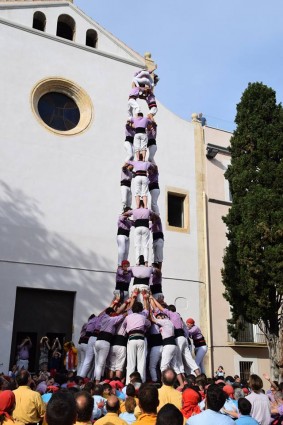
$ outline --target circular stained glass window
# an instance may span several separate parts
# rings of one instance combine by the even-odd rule
[[[60,131],[67,131],[71,130],[77,126],[80,120],[80,111],[77,105],[73,99],[66,95],[62,93],[54,92],[50,92],[45,94],[39,99],[38,104],[38,112],[41,118],[47,125],[53,129]]]

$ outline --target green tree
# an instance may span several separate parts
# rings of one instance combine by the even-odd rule
[[[283,111],[281,105],[276,103],[276,92],[261,83],[250,83],[244,92],[237,108],[236,121],[237,127],[231,139],[231,164],[224,175],[229,180],[233,203],[227,215],[223,220],[227,226],[227,235],[229,243],[224,256],[224,265],[222,276],[225,289],[224,296],[231,306],[232,318],[228,320],[228,330],[233,337],[237,337],[238,332],[242,329],[244,321],[258,325],[266,336],[274,378],[283,373],[283,312],[282,308],[283,292],[283,132]]]

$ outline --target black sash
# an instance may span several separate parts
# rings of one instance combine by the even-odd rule
[[[149,139],[147,145],[147,147],[149,147],[153,145],[156,145],[156,140],[154,139]]]
[[[174,338],[173,336],[171,337],[165,338],[163,341],[163,346],[168,345],[176,345],[176,343]]]
[[[147,278],[139,278],[135,277],[134,280],[133,285],[141,284],[148,285],[149,285],[149,277]]]
[[[137,219],[135,222],[135,227],[141,227],[141,226],[149,228],[149,219]]]
[[[130,281],[129,283],[123,282],[116,282],[116,285],[115,290],[126,291],[130,290],[129,289]]]
[[[155,189],[159,189],[159,185],[158,182],[151,182],[153,183],[149,183],[148,187],[150,192],[152,190]]]
[[[153,235],[153,241],[157,240],[158,239],[163,239],[164,241],[164,236],[163,232],[154,232]]]
[[[136,134],[141,133],[146,133],[146,129],[142,127],[137,127],[135,130],[135,132]]]
[[[131,143],[132,145],[133,143],[134,137],[132,136],[126,136],[125,141],[127,141]]]
[[[117,235],[124,235],[128,237],[129,237],[130,231],[119,227],[117,233]]]
[[[163,345],[162,337],[160,333],[158,334],[150,334],[147,336],[148,346],[151,348],[155,346],[159,346]]]
[[[161,293],[162,293],[162,285],[160,284],[153,284],[155,285],[151,285],[150,288],[152,294]]]
[[[180,336],[184,336],[184,330],[182,329],[175,329],[175,338],[176,338]]]
[[[100,331],[97,337],[97,341],[100,340],[104,340],[110,343],[111,343],[111,341],[113,337],[113,335],[112,334],[108,332]]]
[[[129,180],[122,180],[120,183],[121,186],[126,186],[130,188],[131,186],[131,181]]]
[[[127,340],[128,340],[127,336],[119,335],[115,335],[112,341],[112,346],[116,345],[121,346],[125,346],[126,348],[127,344]]]

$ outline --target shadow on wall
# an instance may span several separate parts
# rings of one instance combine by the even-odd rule
[[[44,216],[36,201],[26,195],[22,190],[12,189],[5,182],[0,182],[0,264],[2,271],[2,285],[9,285],[14,282],[20,287],[39,288],[43,289],[72,291],[76,292],[75,310],[84,314],[79,323],[74,323],[79,329],[82,325],[84,320],[92,313],[99,313],[110,303],[115,283],[115,277],[114,270],[109,270],[109,262],[99,255],[99,246],[95,246],[95,239],[93,243],[93,251],[84,252],[71,241],[56,232],[48,231],[43,224]],[[11,294],[7,286],[7,302],[10,308],[14,306],[14,298],[10,300]],[[3,321],[2,323],[7,330],[11,331],[11,321]],[[48,320],[48,315],[45,311],[43,319]],[[63,224],[65,216],[59,217]],[[79,233],[78,229],[74,229],[74,234]],[[57,202],[64,202],[60,198]],[[13,297],[17,294],[13,291]]]

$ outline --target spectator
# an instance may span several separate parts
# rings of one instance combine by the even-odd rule
[[[156,425],[169,425],[167,424],[174,425],[182,425],[184,420],[183,416],[180,411],[177,407],[170,403],[168,403],[162,407],[159,411],[157,415],[157,418]]]
[[[21,343],[17,346],[18,351],[17,355],[18,359],[17,362],[17,366],[19,371],[23,369],[28,370],[29,362],[29,352],[32,346],[31,340],[29,336],[25,337],[27,338],[22,339]]]
[[[110,395],[107,400],[106,405],[107,414],[102,418],[101,418],[96,421],[96,425],[107,425],[111,424],[118,425],[127,425],[127,422],[126,422],[118,417],[119,413],[120,405],[119,400],[116,396],[112,395]]]
[[[255,374],[251,374],[249,380],[249,385],[252,391],[246,398],[249,400],[252,406],[251,411],[251,416],[255,419],[262,425],[269,425],[271,419],[270,404],[268,396],[262,393],[263,383],[261,378]]]
[[[198,404],[201,400],[202,398],[200,393],[191,388],[188,388],[183,391],[182,396],[182,407],[181,411],[183,415],[186,419],[190,418],[192,416],[201,412],[200,408]]]
[[[105,408],[105,406],[107,399],[103,397],[103,386],[101,385],[95,385],[93,390],[94,408],[93,406],[92,420],[94,420],[98,419],[102,416],[107,414],[107,412]]]
[[[16,421],[21,422],[24,424],[33,424],[37,423],[41,421],[44,415],[45,411],[45,405],[41,398],[39,393],[31,390],[29,386],[30,380],[30,375],[28,371],[22,370],[17,378],[18,385],[18,389],[14,390],[15,397],[16,401],[16,406],[13,413],[13,417]]]
[[[67,391],[61,391],[54,394],[53,395],[48,404],[47,407],[45,418],[48,425],[72,425],[76,423],[77,411],[76,402],[72,394]]]
[[[226,395],[223,390],[216,385],[210,385],[207,390],[206,405],[206,410],[205,410],[199,414],[190,417],[186,424],[191,425],[213,424],[222,425],[233,425],[235,421],[228,416],[224,415],[219,412],[222,407],[223,407],[226,400]]]
[[[245,398],[240,398],[238,401],[238,407],[240,414],[240,418],[236,419],[235,424],[240,425],[259,425],[259,423],[253,418],[252,418],[250,414],[252,406],[250,402]]]
[[[85,391],[81,391],[75,394],[75,398],[77,409],[77,419],[76,424],[78,425],[82,424],[86,425],[90,425],[92,424],[91,419],[94,405],[94,401],[93,397],[87,392]]]
[[[13,392],[9,390],[5,390],[0,392],[0,424],[7,425],[13,425],[14,423],[12,416],[12,413],[15,406],[15,396]]]
[[[174,388],[174,385],[176,381],[177,376],[175,372],[172,368],[169,368],[162,372],[162,383],[163,383],[162,387],[158,390],[159,396],[159,406],[158,410],[160,410],[165,404],[170,403],[174,404],[178,409],[181,409],[182,405],[182,394]]]
[[[141,410],[141,414],[138,418],[136,422],[137,425],[155,425],[157,416],[157,408],[159,404],[158,391],[156,387],[148,384],[144,384],[139,391],[139,406]]]
[[[134,411],[136,406],[136,402],[134,397],[127,397],[126,401],[125,402],[125,409],[126,411],[120,414],[119,417],[125,421],[130,425],[136,421],[136,416],[134,415]]]

